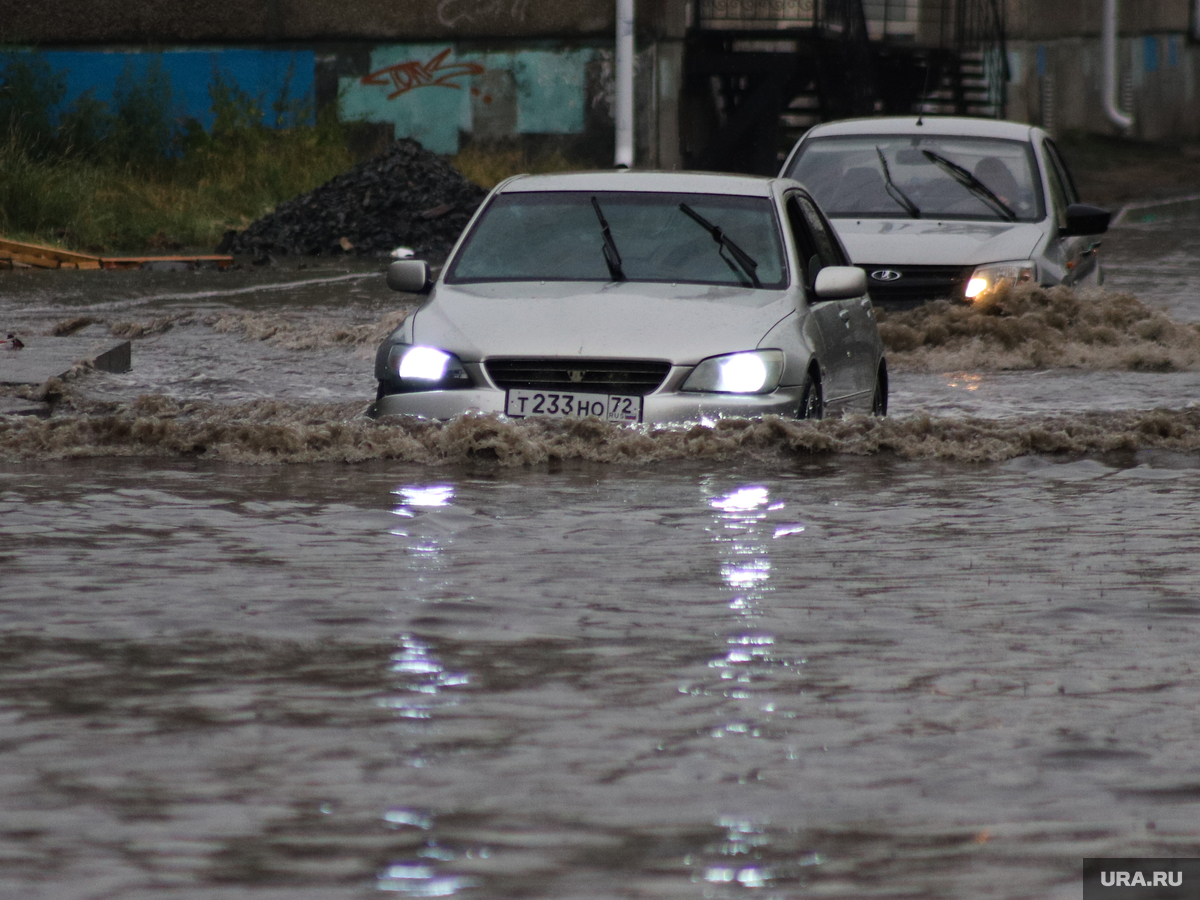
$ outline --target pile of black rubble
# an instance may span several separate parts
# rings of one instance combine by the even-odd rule
[[[221,253],[253,254],[264,262],[272,255],[314,256],[336,254],[383,255],[400,246],[411,248],[417,257],[436,261],[443,260],[487,191],[464,178],[451,164],[409,139],[400,139],[373,158],[309,192],[284,203],[240,233],[228,230],[217,250]]]

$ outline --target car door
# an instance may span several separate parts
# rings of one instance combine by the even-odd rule
[[[1045,139],[1042,145],[1055,230],[1044,257],[1057,270],[1051,273],[1065,284],[1075,284],[1085,279],[1096,270],[1099,241],[1096,236],[1063,236],[1060,231],[1066,227],[1066,211],[1068,206],[1079,201],[1073,181],[1059,151],[1051,140]]]
[[[838,317],[842,327],[841,337],[846,340],[845,353],[847,396],[873,392],[875,379],[874,362],[875,349],[874,338],[874,313],[869,295],[864,295],[839,301]],[[797,197],[798,205],[813,236],[824,264],[842,266],[851,265],[832,226],[811,197],[799,193]]]
[[[826,265],[835,265],[826,234],[825,249],[810,226],[801,204],[805,200],[810,206],[812,201],[798,192],[788,194],[786,201],[787,217],[800,263],[805,292],[811,316],[815,319],[824,349],[824,357],[819,357],[822,379],[822,389],[826,403],[839,403],[855,390],[853,386],[851,333],[842,301],[817,299],[813,287],[818,271]]]

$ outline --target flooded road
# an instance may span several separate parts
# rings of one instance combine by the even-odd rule
[[[54,464],[7,472],[1,482],[5,633],[0,645],[5,810],[1,890],[14,897],[410,896],[735,897],[752,888],[768,896],[1049,896],[1071,896],[1081,855],[1188,855],[1196,845],[1196,693],[1197,459],[1150,455],[1143,459],[1051,461],[1034,456],[983,468],[851,459],[774,470],[703,468],[633,474],[601,467],[522,473],[395,471],[386,466],[269,469],[195,465]]]
[[[1024,437],[1026,449],[990,455],[872,452],[836,429],[789,433],[735,427],[721,434],[574,435],[593,455],[547,452],[563,434],[527,429],[403,435],[427,449],[382,454],[380,433],[329,422],[370,400],[373,341],[399,313],[372,265],[224,273],[21,274],[0,284],[0,325],[37,335],[71,319],[135,337],[130,374],[89,373],[65,386],[83,420],[22,427],[0,474],[0,898],[424,898],[1077,897],[1081,856],[1200,856],[1200,762],[1196,758],[1199,454],[1186,444],[1198,373],[1066,370],[895,373],[894,434],[940,434],[946,447],[968,427]],[[1144,224],[1108,236],[1110,281],[1182,321],[1200,320],[1183,230]],[[279,421],[353,435],[355,453],[303,456]],[[1095,452],[1039,455],[1038,428],[1055,415],[1068,435],[1091,422]],[[290,464],[238,465],[224,449],[257,441]],[[1104,443],[1104,428],[1158,406],[1175,412],[1123,422],[1131,437]],[[493,452],[432,453],[433,439],[482,442]],[[199,403],[208,419],[185,434],[181,423]]]

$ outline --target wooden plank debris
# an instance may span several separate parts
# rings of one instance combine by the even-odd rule
[[[137,269],[149,267],[157,267],[213,265],[220,269],[225,269],[233,263],[232,255],[216,255],[130,256],[126,257],[102,256],[78,253],[48,246],[8,240],[0,237],[0,268],[85,269]]]

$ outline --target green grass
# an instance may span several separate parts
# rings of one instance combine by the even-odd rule
[[[491,148],[467,147],[449,160],[469,180],[489,190],[504,179],[517,174],[538,174],[573,170],[585,167],[567,157],[560,151],[556,150],[533,154],[519,148]]]
[[[185,249],[208,252],[218,244],[227,229],[240,230],[281,203],[310,190],[352,167],[356,160],[347,145],[345,129],[336,123],[282,130],[249,127],[194,141],[179,156],[136,162],[111,162],[95,155],[37,155],[16,134],[0,144],[0,236],[90,252],[171,251]],[[579,167],[559,151],[531,154],[521,150],[470,148],[449,159],[467,178],[488,189],[512,174],[564,171]]]
[[[0,145],[0,234],[11,239],[43,242],[91,252],[213,248],[227,228],[241,229],[279,203],[311,189],[351,167],[355,161],[336,125],[323,124],[282,130],[250,128],[192,142],[180,155],[137,162],[113,162],[92,156],[35,154],[21,136],[12,132]]]

